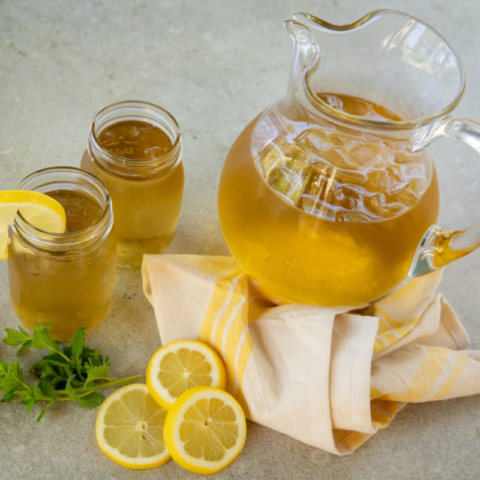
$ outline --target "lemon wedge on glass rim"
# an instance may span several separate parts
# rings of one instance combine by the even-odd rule
[[[0,260],[8,260],[8,246],[10,242],[8,234],[8,227],[12,225],[18,210],[22,215],[27,221],[38,229],[52,233],[64,233],[66,224],[66,217],[65,210],[59,202],[52,198],[40,192],[20,190],[9,190],[5,191],[0,191]]]
[[[103,453],[117,463],[127,468],[134,469],[148,469],[160,466],[167,462],[171,457],[165,445],[163,431],[167,411],[157,404],[149,393],[145,384],[131,384],[116,391],[103,402],[98,414],[96,424],[96,435],[97,441]]]
[[[184,468],[195,473],[211,474],[221,471],[233,462],[244,446],[246,435],[246,422],[244,413],[238,402],[228,393],[217,388],[207,387],[194,387],[180,396],[168,412],[164,427],[164,437],[167,448],[175,462]]]
[[[226,371],[222,359],[214,349],[200,341],[186,340],[178,340],[170,343],[159,349],[152,357],[147,368],[146,383],[150,393],[161,406],[168,410],[180,395],[191,388],[199,386],[209,386],[224,389],[226,384]]]

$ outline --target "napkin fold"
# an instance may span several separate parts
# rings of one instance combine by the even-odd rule
[[[227,389],[241,404],[250,420],[291,436],[305,443],[339,455],[351,453],[379,430],[389,425],[397,412],[409,402],[423,402],[453,398],[480,393],[480,351],[461,351],[469,345],[468,335],[447,301],[435,291],[441,279],[441,270],[413,280],[392,294],[374,304],[366,315],[352,307],[323,307],[300,304],[288,304],[272,299],[259,282],[243,272],[233,258],[184,255],[145,255],[142,270],[145,294],[154,308],[162,343],[183,339],[197,339],[210,345],[223,357],[227,370]]]

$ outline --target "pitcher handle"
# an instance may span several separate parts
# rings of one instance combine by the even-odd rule
[[[409,274],[412,277],[420,276],[438,269],[464,256],[477,249],[480,245],[480,220],[468,228],[460,231],[449,231],[435,224],[429,228],[422,239],[413,258]],[[480,123],[462,117],[452,116],[446,116],[439,123],[432,127],[414,143],[414,151],[420,151],[436,139],[446,136],[466,143],[480,153]]]

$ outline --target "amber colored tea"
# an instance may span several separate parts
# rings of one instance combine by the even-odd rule
[[[33,330],[36,325],[51,325],[54,340],[69,340],[76,329],[88,324],[88,332],[96,327],[105,317],[111,305],[115,275],[115,266],[116,246],[115,235],[113,231],[105,238],[100,238],[83,252],[72,251],[67,254],[55,254],[32,247],[17,235],[13,236],[9,249],[8,267],[11,297],[14,310],[21,321],[28,329]],[[99,204],[92,198],[80,192],[71,190],[56,190],[45,193],[58,201],[64,207],[66,214],[66,234],[80,233],[98,222],[102,216],[103,212]]]
[[[164,155],[168,155],[174,147],[170,138],[161,128],[147,121],[129,120],[108,125],[97,135],[100,146],[114,156],[117,163],[103,163],[87,154],[82,159],[81,168],[97,176],[105,185],[111,197],[118,240],[118,262],[120,266],[131,267],[140,267],[144,253],[162,253],[172,241],[176,230],[183,192],[184,171],[181,161],[174,164],[171,168],[163,169],[161,162],[156,161]],[[158,162],[150,167],[147,161]]]
[[[409,153],[406,141],[362,132],[337,125],[321,119],[314,125],[300,114],[285,130],[272,108],[269,114],[253,121],[237,139],[226,160],[219,191],[219,214],[224,236],[230,250],[246,271],[255,277],[275,295],[286,300],[319,305],[354,305],[379,297],[389,292],[406,277],[416,248],[425,232],[437,219],[439,203],[438,184],[432,160],[426,151],[416,155]],[[399,117],[381,106],[355,97],[327,93],[319,94],[320,98],[338,110],[370,120],[397,121]],[[264,133],[281,132],[271,141],[265,142]]]
[[[172,148],[172,142],[166,133],[158,127],[152,124],[134,120],[115,123],[104,129],[99,136],[99,141],[102,146],[110,152],[114,154],[128,159],[139,160],[153,159],[166,152]]]

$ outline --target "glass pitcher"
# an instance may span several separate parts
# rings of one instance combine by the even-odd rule
[[[433,140],[445,136],[463,141],[480,151],[480,123],[449,115],[462,98],[465,85],[464,69],[459,56],[441,35],[422,21],[398,11],[378,10],[349,25],[334,25],[308,14],[300,13],[284,23],[293,41],[293,60],[287,95],[252,121],[239,136],[228,154],[221,177],[219,192],[219,216],[224,237],[231,252],[246,272],[258,279],[272,294],[288,301],[328,306],[357,305],[377,299],[391,291],[409,276],[414,277],[433,271],[476,249],[480,243],[480,222],[461,232],[448,231],[436,225],[439,206],[439,189],[434,165],[426,148]]]

